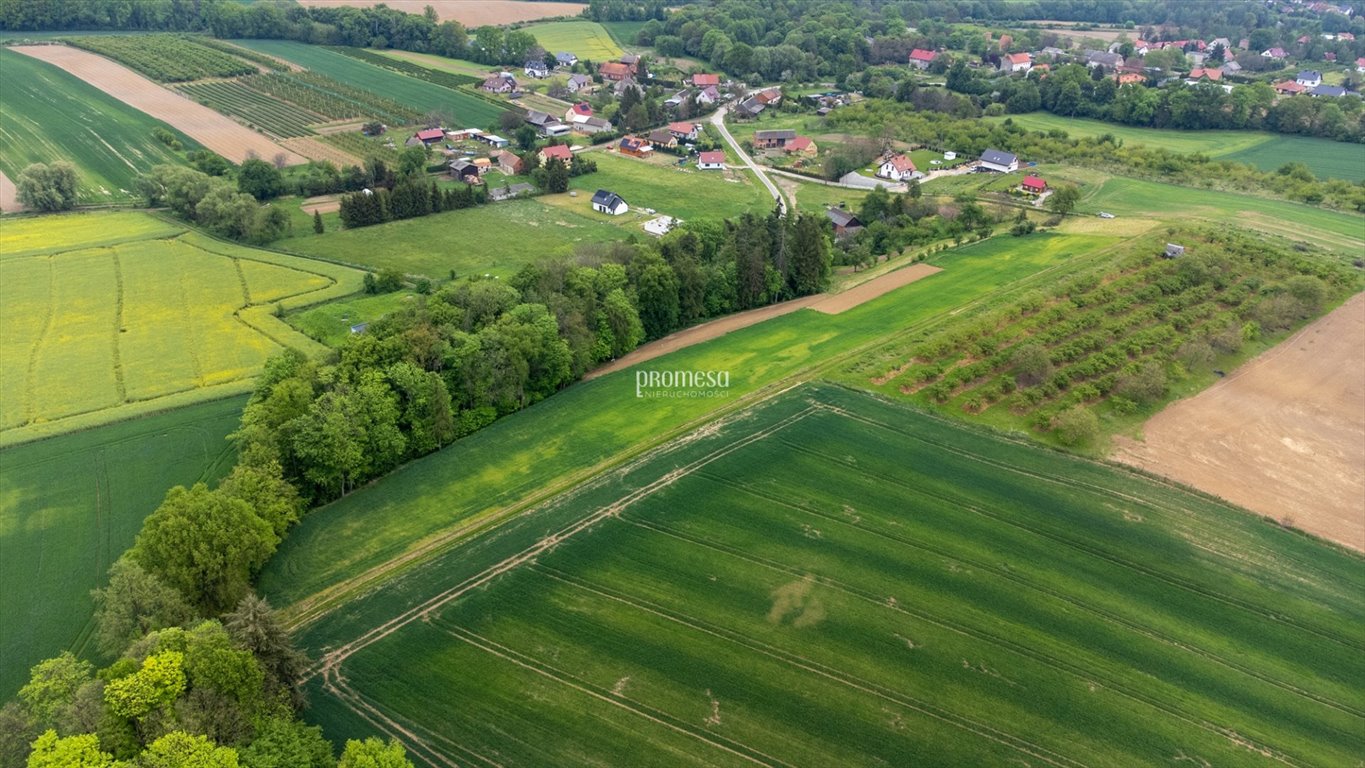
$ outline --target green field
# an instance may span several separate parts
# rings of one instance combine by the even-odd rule
[[[1348,765],[1365,749],[1364,569],[1360,555],[1322,544],[1219,503],[1122,471],[960,426],[849,390],[807,384],[589,483],[348,607],[345,617],[304,635],[313,647],[352,640],[347,624],[395,621],[346,649],[313,691],[312,715],[335,741],[366,733],[349,707],[393,719],[413,752],[471,764],[589,766],[629,756],[632,765],[989,765],[1122,766],[1168,764],[1174,755],[1207,765]]]
[[[601,25],[620,46],[627,47],[634,47],[637,35],[647,22],[641,21],[616,21],[614,22],[602,22]]]
[[[1218,130],[1189,131],[1128,126],[1095,120],[1064,117],[1038,112],[1008,117],[1016,124],[1029,130],[1041,131],[1062,130],[1074,139],[1110,134],[1128,144],[1143,144],[1162,147],[1177,153],[1201,153],[1211,158],[1251,164],[1263,170],[1274,170],[1289,162],[1304,162],[1319,178],[1339,178],[1354,182],[1365,180],[1365,149],[1360,145],[1322,139],[1252,131]],[[997,121],[1007,118],[992,118]]]
[[[4,226],[0,239],[0,357],[7,361],[0,379],[0,429],[6,442],[83,427],[139,413],[246,390],[265,359],[286,346],[313,353],[321,348],[273,316],[274,306],[291,308],[356,292],[360,287],[360,272],[217,241],[140,213],[91,213],[16,220]]]
[[[402,104],[422,114],[434,111],[446,113],[454,118],[455,124],[484,127],[494,124],[503,110],[495,104],[468,93],[450,89],[366,63],[326,48],[291,41],[269,40],[237,41],[252,49],[287,60],[346,84]]]
[[[395,267],[407,273],[445,280],[452,269],[460,276],[487,274],[509,277],[524,264],[550,256],[568,254],[577,243],[614,241],[624,238],[619,228],[592,218],[591,210],[580,213],[546,206],[535,200],[516,200],[382,224],[354,230],[329,231],[321,236],[297,231],[295,237],[277,242],[279,247],[307,256],[316,256],[374,268]]]
[[[286,540],[262,576],[261,588],[278,607],[301,602],[411,550],[418,542],[516,504],[555,485],[560,480],[628,452],[811,367],[834,360],[887,335],[904,333],[1051,267],[1059,268],[1117,240],[1111,237],[1054,235],[1024,239],[998,238],[980,246],[940,252],[931,261],[946,270],[837,316],[802,310],[672,354],[651,367],[692,370],[732,370],[730,392],[720,400],[686,399],[654,400],[636,398],[631,370],[576,385],[530,408],[511,415],[437,453],[410,464],[384,479],[309,515]]]
[[[289,324],[310,337],[335,348],[352,336],[351,328],[356,325],[371,322],[413,302],[416,295],[408,290],[385,294],[365,295],[329,302],[295,313],[287,318]]]
[[[688,220],[707,218],[731,218],[747,211],[766,213],[772,207],[772,199],[763,187],[747,172],[734,174],[735,181],[727,181],[731,174],[713,171],[704,172],[692,167],[679,167],[601,152],[593,152],[587,156],[598,164],[598,172],[570,179],[570,188],[580,193],[575,199],[561,194],[544,198],[549,205],[578,212],[595,219],[618,222],[631,217],[641,208],[653,208],[662,213]],[[621,195],[633,209],[627,216],[617,217],[592,212],[589,198],[598,189],[607,189]]]
[[[552,53],[567,52],[574,54],[581,60],[589,60],[597,63],[618,59],[623,53],[622,48],[603,25],[596,22],[575,20],[534,24],[524,27],[525,31],[530,32],[547,51]]]
[[[238,397],[198,404],[163,413],[86,430],[0,451],[0,579],[6,588],[0,591],[0,655],[0,697],[9,698],[26,679],[29,666],[64,650],[89,653],[92,609],[89,591],[101,585],[110,562],[130,546],[143,521],[173,485],[215,479],[230,469],[234,457],[225,436],[236,428],[245,399]]]
[[[305,136],[314,133],[309,126],[326,121],[327,118],[279,99],[267,93],[253,89],[241,81],[214,81],[180,85],[175,89],[194,101],[224,114],[241,118],[248,127],[261,129],[281,138]]]
[[[92,204],[131,200],[133,183],[138,174],[158,164],[183,162],[181,156],[153,137],[152,132],[157,127],[171,131],[188,150],[200,147],[190,138],[55,67],[12,51],[0,49],[0,67],[4,73],[5,86],[0,89],[0,171],[15,181],[22,169],[32,163],[65,160],[76,166],[80,175],[79,202]]]
[[[219,48],[201,44],[193,38],[172,34],[153,34],[147,35],[72,37],[66,38],[70,44],[111,58],[159,82],[180,82],[213,77],[230,77],[255,73],[259,70],[257,65]]]
[[[437,55],[392,49],[366,49],[369,53],[418,64],[429,68],[454,74],[477,78],[481,81],[488,76],[493,67],[479,63]]]

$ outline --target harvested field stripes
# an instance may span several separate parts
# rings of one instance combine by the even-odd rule
[[[481,82],[480,78],[426,67],[404,59],[394,58],[360,48],[336,47],[328,47],[328,49],[351,57],[363,62],[393,70],[402,74],[449,88],[454,89]]]
[[[407,607],[349,643],[330,644],[319,685],[340,682],[449,761],[469,762],[453,745],[507,765],[599,765],[605,755],[636,754],[663,739],[660,720],[706,738],[640,764],[724,764],[740,758],[709,743],[721,737],[764,764],[895,765],[909,755],[935,755],[939,764],[1127,765],[1160,763],[1179,755],[1213,764],[1343,765],[1365,745],[1365,661],[1343,632],[1365,613],[1356,556],[1327,548],[1178,489],[1087,461],[1057,455],[837,387],[808,385],[741,411],[525,513],[357,603],[360,613],[381,602]],[[352,705],[327,696],[315,705],[324,725],[346,728]]]
[[[250,127],[256,127],[281,138],[311,135],[310,125],[327,121],[325,117],[277,99],[270,95],[251,88],[239,81],[217,82],[193,83],[177,86],[177,90],[195,101],[225,114],[241,118]]]
[[[180,82],[213,77],[230,77],[258,72],[258,67],[233,54],[200,43],[190,37],[171,34],[154,34],[131,36],[110,35],[66,38],[69,44],[109,57],[159,82]]]
[[[242,80],[252,89],[275,96],[321,116],[320,123],[331,120],[378,119],[397,124],[412,123],[420,117],[417,111],[372,92],[353,87],[317,72],[296,72],[298,73],[262,75]]]

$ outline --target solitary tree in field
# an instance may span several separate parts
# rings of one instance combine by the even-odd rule
[[[313,224],[313,229],[316,234],[322,234],[324,231],[324,225],[319,211],[315,210]]]
[[[58,161],[48,165],[40,163],[31,164],[22,170],[16,182],[19,202],[28,207],[40,211],[59,211],[73,208],[77,200],[77,190],[78,182],[74,166],[64,161]]]
[[[1063,184],[1055,187],[1047,202],[1047,206],[1050,211],[1060,215],[1064,215],[1072,211],[1079,199],[1079,190],[1075,185]]]

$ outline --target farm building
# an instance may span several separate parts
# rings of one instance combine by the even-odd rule
[[[628,205],[618,194],[605,190],[599,189],[593,196],[591,202],[593,210],[611,215],[620,215],[626,213],[629,209]]]
[[[796,131],[791,129],[759,130],[754,135],[753,144],[756,149],[777,149],[784,148],[788,142],[797,137]]]
[[[639,73],[640,56],[633,54],[625,54],[620,57],[619,62],[628,67],[630,74],[634,75]]]
[[[921,176],[911,158],[903,154],[896,154],[884,160],[878,168],[876,174],[879,178],[884,178],[899,182],[904,181]]]
[[[1000,64],[1000,71],[1007,73],[1017,73],[1021,72],[1026,73],[1032,68],[1032,56],[1028,53],[1019,53],[1015,54],[1006,54],[1001,57]]]
[[[446,131],[445,135],[448,141],[457,142],[477,138],[483,131],[476,128],[466,128]]]
[[[935,51],[916,48],[912,50],[909,56],[909,64],[921,70],[927,70],[937,56]]]
[[[592,134],[613,131],[613,126],[609,121],[596,117],[590,117],[585,120],[574,125],[574,130],[586,134]]]
[[[553,145],[541,149],[538,155],[542,163],[547,163],[552,159],[558,159],[567,164],[572,161],[572,153],[570,147],[566,145]]]
[[[556,66],[561,67],[572,67],[578,62],[578,58],[574,54],[567,52],[558,52],[555,54],[556,62]]]
[[[1047,190],[1047,185],[1046,181],[1039,177],[1032,175],[1024,177],[1020,185],[1020,189],[1026,193],[1035,194],[1041,194]]]
[[[514,92],[517,88],[517,83],[514,77],[508,72],[498,73],[485,79],[480,87],[484,91],[492,93],[509,93]]]
[[[712,86],[719,86],[720,82],[720,75],[716,74],[696,73],[687,78],[687,82],[693,86],[699,88],[704,88]]]
[[[808,137],[799,136],[787,142],[784,147],[784,151],[789,154],[798,154],[809,157],[813,157],[818,153],[818,148],[814,141]]]
[[[647,157],[651,155],[653,151],[653,147],[646,139],[628,136],[621,139],[619,143],[619,149],[621,153],[628,155],[639,157]]]
[[[599,71],[604,80],[618,82],[627,78],[632,74],[630,67],[625,64],[618,62],[607,62],[600,65]]]
[[[566,83],[566,88],[572,93],[586,93],[593,91],[593,81],[589,76],[581,74],[574,74],[569,77]]]
[[[701,170],[724,170],[726,158],[724,151],[708,151],[699,153],[697,168]]]
[[[473,139],[497,148],[506,148],[509,144],[509,140],[493,134],[480,133],[472,136]]]
[[[1084,57],[1084,61],[1089,68],[1116,69],[1124,64],[1124,60],[1121,54],[1090,50],[1085,52]]]
[[[756,98],[751,96],[741,101],[736,108],[738,115],[744,117],[755,117],[766,109],[766,105]]]
[[[527,194],[535,191],[535,187],[531,184],[527,183],[518,183],[495,188],[489,189],[489,200],[496,202],[515,198],[523,194]]]
[[[668,125],[668,132],[681,141],[692,141],[696,140],[701,129],[700,123],[685,122],[673,122]]]
[[[562,122],[557,118],[547,113],[531,110],[525,118],[525,122],[535,127],[541,135],[549,137],[563,135],[569,133],[570,127]]]
[[[479,183],[480,177],[480,167],[466,158],[460,158],[450,162],[448,167],[451,175],[455,180],[464,181],[468,183]]]
[[[827,218],[832,222],[836,238],[843,238],[856,234],[862,227],[861,221],[851,212],[838,208],[827,208],[826,213]]]
[[[1171,243],[1167,243],[1163,255],[1166,258],[1177,258],[1181,256],[1185,253],[1185,247],[1181,245]]]
[[[519,156],[512,152],[506,151],[497,151],[492,156],[499,168],[504,174],[511,175],[520,175],[525,170],[525,163]]]
[[[433,128],[422,130],[417,132],[405,142],[405,146],[411,147],[416,146],[429,146],[434,143],[442,141],[446,136],[445,132],[439,128]]]
[[[993,149],[986,149],[980,157],[980,169],[996,172],[1005,173],[1015,172],[1018,168],[1018,158],[1013,154]]]
[[[646,137],[652,146],[670,149],[678,147],[678,140],[669,130],[662,128],[653,129]]]

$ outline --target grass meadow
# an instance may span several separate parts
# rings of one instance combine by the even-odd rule
[[[0,655],[0,697],[9,698],[27,678],[30,665],[66,650],[91,654],[92,604],[88,592],[101,585],[111,561],[130,546],[143,521],[173,485],[214,479],[229,471],[234,457],[225,436],[236,428],[245,399],[237,397],[212,401],[0,450],[0,583],[7,585],[0,593]]]
[[[1324,545],[1217,502],[1124,471],[971,429],[843,388],[806,384],[560,498],[350,606],[346,616],[376,626],[419,597],[438,599],[353,650],[330,680],[340,691],[314,686],[312,715],[334,740],[360,735],[344,702],[354,696],[400,725],[412,752],[474,764],[597,766],[628,754],[636,765],[897,765],[986,765],[1127,766],[1183,759],[1215,765],[1348,764],[1365,746],[1365,653],[1357,627],[1365,615],[1365,576],[1359,555]],[[347,640],[320,627],[307,635],[315,643]],[[472,589],[495,566],[502,575]]]
[[[575,385],[528,409],[515,413],[435,454],[409,464],[383,480],[311,513],[291,534],[261,576],[261,589],[278,607],[300,604],[290,610],[296,619],[317,601],[331,600],[342,583],[408,552],[451,529],[474,524],[594,467],[611,462],[757,392],[842,357],[870,342],[943,319],[949,313],[1022,281],[1047,279],[1038,275],[1117,241],[1112,237],[1051,235],[1020,240],[1000,237],[979,248],[943,251],[929,260],[945,270],[837,316],[802,310],[674,353],[646,366],[650,369],[730,370],[730,388],[720,399],[637,399],[631,369]]]
[[[728,172],[700,171],[694,168],[638,159],[605,152],[592,152],[587,156],[598,164],[598,172],[570,179],[570,188],[579,192],[578,196],[554,195],[540,198],[547,204],[579,213],[595,220],[618,223],[640,209],[650,208],[685,220],[731,218],[747,211],[765,213],[772,207],[772,198],[750,173],[743,171]],[[632,208],[631,214],[618,217],[592,211],[589,198],[598,189],[607,189],[621,195]]]
[[[452,115],[456,124],[483,127],[495,123],[502,110],[497,105],[473,95],[441,86],[366,63],[324,47],[282,40],[235,41],[251,49],[292,62],[341,82],[370,92],[424,113],[435,111]]]
[[[516,200],[343,231],[329,231],[321,236],[295,229],[296,237],[277,242],[279,247],[307,256],[317,256],[375,268],[395,267],[407,273],[445,280],[453,269],[457,275],[488,274],[506,277],[515,273],[523,264],[549,256],[570,253],[574,245],[587,242],[607,242],[624,238],[619,228],[590,217],[591,210],[579,212],[547,206],[535,200]],[[586,208],[588,199],[579,196]]]
[[[602,22],[601,25],[621,47],[633,47],[638,34],[647,22],[641,21],[616,21],[614,22]]]
[[[607,29],[597,22],[581,20],[542,23],[526,26],[524,30],[531,33],[542,47],[552,53],[569,52],[581,59],[599,62],[615,60],[623,54],[622,48]]]
[[[185,398],[208,399],[247,389],[266,358],[288,345],[312,353],[322,348],[272,315],[276,304],[285,309],[359,291],[360,272],[221,242],[168,225],[161,219],[125,212],[21,219],[8,223],[0,235],[0,356],[7,361],[0,378],[0,442],[12,442],[185,402]]]
[[[358,324],[371,322],[399,309],[415,300],[416,295],[408,290],[384,294],[355,296],[318,305],[291,315],[286,319],[290,325],[312,338],[332,347],[339,346],[352,335],[350,328]]]
[[[30,163],[65,160],[77,167],[80,180],[78,196],[82,204],[118,202],[133,199],[132,186],[137,175],[158,164],[183,162],[181,156],[153,137],[152,131],[158,127],[170,131],[189,150],[200,146],[187,136],[109,96],[60,69],[27,56],[0,48],[0,68],[4,70],[5,87],[0,90],[0,108],[5,118],[0,130],[0,168],[12,181]]]
[[[1178,153],[1201,153],[1212,158],[1246,163],[1265,170],[1274,170],[1289,162],[1304,162],[1319,178],[1339,178],[1354,182],[1365,180],[1365,154],[1360,145],[1310,137],[1302,137],[1254,131],[1222,130],[1204,130],[1190,131],[1129,126],[1088,119],[1067,118],[1040,112],[1008,116],[1014,123],[1029,130],[1041,131],[1062,130],[1075,139],[1110,134],[1130,144],[1143,144],[1162,147]]]

